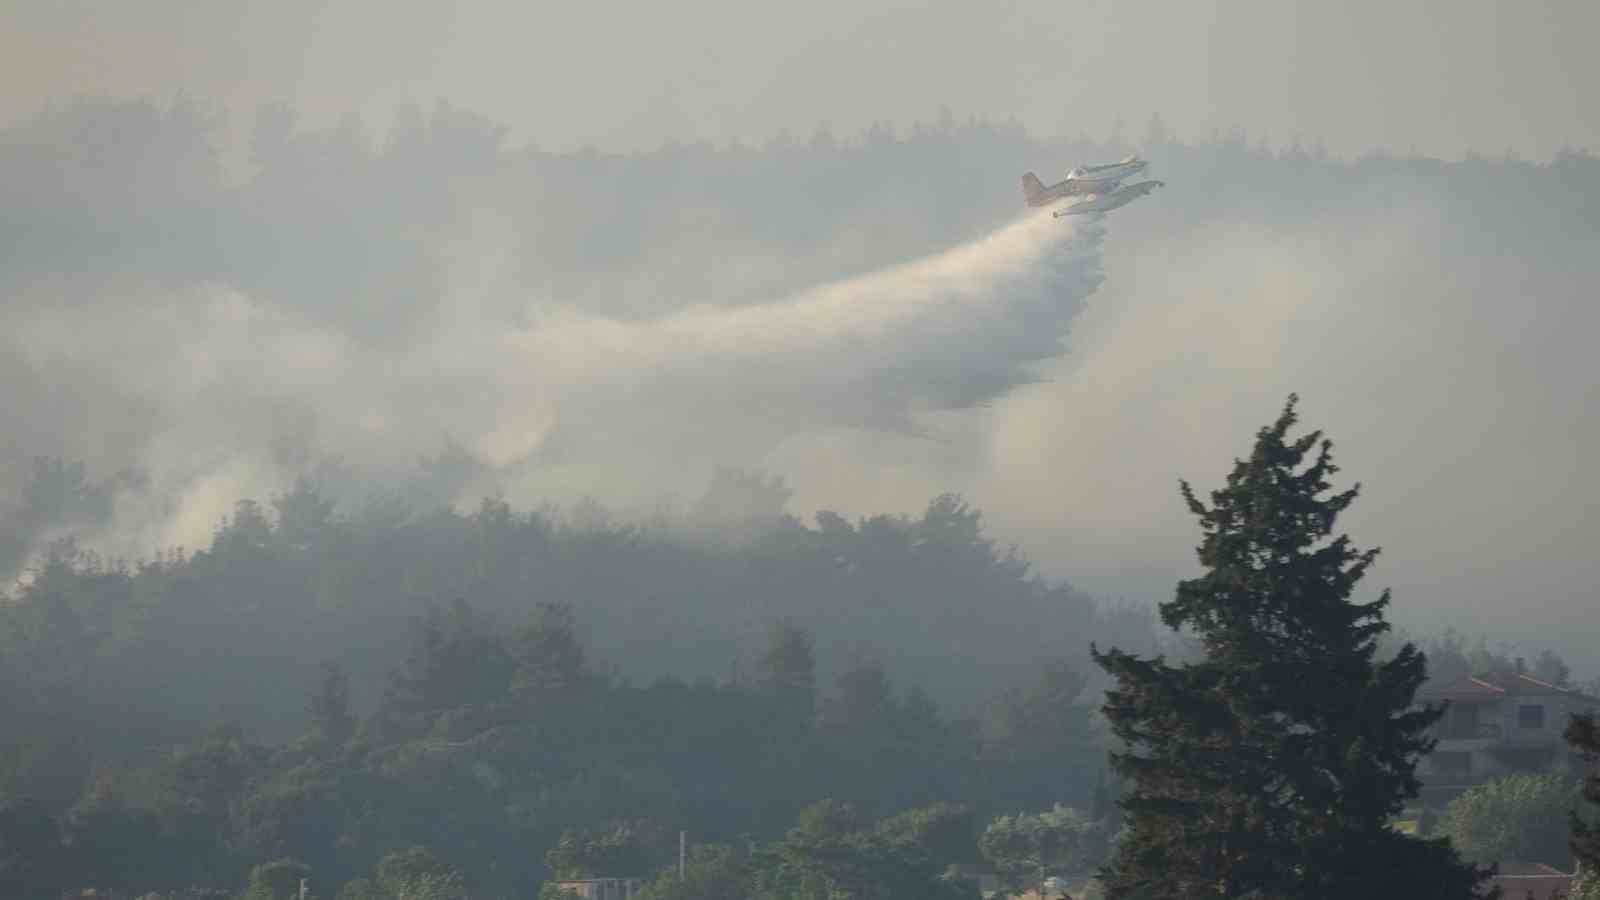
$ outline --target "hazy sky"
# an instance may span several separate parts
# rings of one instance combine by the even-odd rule
[[[0,121],[12,121],[74,92],[168,95],[179,90],[225,105],[233,123],[247,122],[258,104],[278,99],[325,121],[356,111],[381,128],[397,104],[445,99],[513,126],[513,138],[560,150],[584,143],[625,151],[669,139],[762,140],[779,131],[821,125],[851,134],[879,119],[902,125],[941,114],[1017,117],[1034,133],[1143,134],[1154,113],[1181,137],[1196,138],[1236,126],[1277,143],[1322,137],[1334,153],[1357,153],[1378,145],[1454,158],[1469,151],[1546,158],[1563,145],[1600,146],[1600,104],[1583,95],[1600,77],[1592,36],[1600,32],[1600,5],[1589,0],[1490,0],[1155,2],[1148,0],[1011,0],[1002,3],[707,0],[551,4],[486,0],[445,3],[301,0],[125,3],[106,0],[4,0],[0,39]]]

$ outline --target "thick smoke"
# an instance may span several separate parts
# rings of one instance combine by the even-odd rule
[[[1155,132],[1141,148],[1168,188],[1109,217],[1111,238],[1102,239],[1059,220],[1017,220],[1017,171],[1052,173],[1136,148],[1033,140],[1016,129],[946,122],[897,138],[881,130],[842,142],[825,133],[757,148],[690,146],[625,157],[510,150],[496,125],[447,107],[406,117],[380,142],[355,127],[306,134],[283,109],[258,118],[248,178],[228,184],[208,149],[211,125],[191,107],[88,103],[0,133],[0,415],[0,481],[21,486],[36,454],[82,460],[103,491],[65,504],[76,513],[29,525],[35,542],[75,529],[92,546],[140,557],[172,543],[200,544],[240,497],[264,498],[307,473],[348,499],[397,486],[425,503],[466,502],[500,491],[521,507],[593,494],[608,506],[651,510],[701,494],[717,464],[756,465],[785,479],[795,514],[918,512],[935,493],[959,491],[1046,571],[1102,596],[1156,601],[1192,569],[1195,531],[1174,487],[1180,476],[1211,488],[1292,390],[1301,393],[1307,425],[1327,428],[1348,478],[1366,489],[1346,523],[1358,544],[1385,547],[1372,587],[1395,586],[1398,620],[1564,650],[1578,663],[1593,640],[1595,483],[1584,467],[1596,442],[1594,334],[1600,165],[1580,152],[1541,165],[1510,160],[1330,159],[1318,150],[1257,148],[1241,138],[1177,145]]]
[[[32,423],[28,451],[86,458],[98,474],[126,473],[113,488],[111,520],[79,533],[84,543],[114,555],[146,556],[165,547],[203,545],[237,499],[269,496],[308,475],[351,497],[405,480],[429,502],[471,503],[493,491],[530,503],[591,495],[620,506],[698,490],[715,466],[771,463],[775,451],[842,434],[925,436],[941,427],[938,414],[984,404],[1034,377],[1034,363],[1058,353],[1068,324],[1100,281],[1100,229],[1036,214],[947,251],[764,301],[697,303],[662,295],[656,313],[611,311],[541,291],[525,275],[505,276],[517,224],[482,214],[483,196],[468,188],[478,211],[453,216],[426,248],[432,262],[403,310],[362,302],[373,290],[318,306],[315,298],[338,287],[338,277],[314,278],[328,249],[301,238],[271,249],[305,255],[283,259],[249,248],[295,279],[251,277],[258,265],[160,280],[132,266],[86,276],[36,264],[12,279],[0,324],[17,383],[46,389],[6,391],[13,416]],[[257,212],[291,223],[307,219],[308,201],[284,213],[280,197],[255,198]],[[418,459],[431,458],[432,483],[418,483]],[[383,254],[351,244],[349,254]]]

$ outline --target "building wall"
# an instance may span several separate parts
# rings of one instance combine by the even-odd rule
[[[571,880],[558,882],[558,886],[565,892],[586,900],[632,900],[633,896],[642,890],[643,882],[639,879],[615,878]]]
[[[1593,705],[1583,698],[1557,695],[1512,696],[1480,704],[1478,724],[1492,726],[1489,735],[1475,738],[1440,738],[1432,756],[1423,759],[1418,771],[1424,778],[1439,781],[1462,779],[1478,781],[1527,770],[1523,765],[1508,765],[1506,751],[1527,756],[1527,762],[1542,770],[1557,771],[1567,768],[1568,756],[1563,736],[1570,714],[1591,710]],[[1453,754],[1466,754],[1470,770],[1464,775],[1453,771],[1446,761],[1460,759]],[[1542,709],[1537,726],[1524,718],[1523,707]]]

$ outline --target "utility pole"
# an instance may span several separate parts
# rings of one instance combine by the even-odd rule
[[[679,850],[678,861],[678,875],[680,882],[684,880],[686,869],[686,830],[680,830]]]

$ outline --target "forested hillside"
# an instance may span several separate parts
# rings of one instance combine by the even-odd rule
[[[1134,317],[1138,339],[1086,378],[969,352],[974,371],[960,409],[903,409],[894,421],[836,420],[829,383],[797,395],[814,409],[716,408],[694,390],[644,403],[654,370],[588,372],[560,391],[581,360],[502,352],[501,334],[580,315],[603,334],[674,312],[782,306],[796,290],[910,261],[982,237],[1018,214],[1017,174],[1130,153],[1127,141],[1042,140],[1009,125],[947,120],[902,134],[814,135],[757,146],[675,146],[632,157],[509,146],[498,125],[447,106],[402,116],[388,134],[302,128],[280,107],[258,117],[244,172],[225,177],[214,122],[195,103],[72,103],[0,132],[0,413],[0,578],[0,876],[34,887],[237,891],[254,866],[290,856],[309,869],[320,893],[432,857],[454,867],[479,896],[529,895],[554,869],[545,856],[568,835],[651,835],[627,864],[655,870],[681,828],[699,843],[817,839],[883,848],[874,820],[936,802],[966,805],[969,818],[1091,804],[1106,749],[1087,645],[1192,656],[1193,644],[1159,642],[1141,600],[1077,589],[1074,571],[1096,568],[1138,585],[1166,546],[1139,491],[1179,476],[1155,449],[1199,442],[1248,412],[1143,388],[1198,357],[1264,391],[1280,355],[1299,379],[1322,371],[1246,327],[1262,316],[1226,306]],[[1509,347],[1457,341],[1486,310],[1529,308],[1527,341],[1573,340],[1574,271],[1592,265],[1600,160],[1577,152],[1540,164],[1512,160],[1332,159],[1311,146],[1261,147],[1237,135],[1184,144],[1154,126],[1138,147],[1172,186],[1115,228],[1107,302],[1180,294],[1189,282],[1150,262],[1171,250],[1201,278],[1229,245],[1214,232],[1245,231],[1249,276],[1270,293],[1290,282],[1252,242],[1270,230],[1278,253],[1328,246],[1327,279],[1344,273],[1382,315],[1339,315],[1370,329],[1329,352],[1422,353],[1441,347],[1499,362],[1472,381],[1453,356],[1413,377],[1327,393],[1400,418],[1416,433],[1367,441],[1392,489],[1374,493],[1381,523],[1416,514],[1428,537],[1481,526],[1496,539],[1448,541],[1463,556],[1555,548],[1532,598],[1578,596],[1582,530],[1561,527],[1590,482],[1550,477],[1540,525],[1485,523],[1448,505],[1469,493],[1428,467],[1484,470],[1416,449],[1455,421],[1516,450],[1505,470],[1576,464],[1582,442],[1527,423],[1573,423],[1582,378],[1541,378]],[[1436,676],[1528,666],[1560,683],[1589,619],[1577,614],[1517,651],[1475,626],[1421,640]],[[1071,382],[1055,442],[1039,406],[992,410],[1024,373]],[[954,489],[984,485],[1030,542],[1012,551]],[[842,514],[794,502],[787,465],[869,509]],[[678,423],[677,441],[632,441],[631,418]],[[779,420],[785,444],[740,446],[742,426]],[[1229,344],[1161,345],[1207,327],[1227,331]],[[1397,591],[1396,621],[1414,604],[1444,609],[1438,594]],[[1396,273],[1368,265],[1375,255],[1424,262]],[[1394,568],[1426,559],[1407,532]],[[849,348],[870,369],[881,347],[856,338]],[[1473,414],[1439,413],[1450,394],[1465,395]],[[1486,389],[1534,385],[1536,404]],[[1372,217],[1426,224],[1369,233]],[[1311,317],[1294,331],[1332,345]],[[1438,577],[1471,577],[1472,566],[1438,566]],[[1061,577],[1042,577],[1029,561],[1048,557]]]
[[[541,854],[565,831],[636,818],[712,841],[778,835],[811,800],[841,796],[870,818],[943,800],[992,811],[1036,805],[1040,797],[1086,803],[1100,760],[1075,660],[1086,640],[1140,640],[1071,591],[1029,577],[1024,562],[997,552],[978,530],[977,514],[945,496],[918,519],[776,521],[735,545],[712,546],[648,528],[521,512],[489,500],[475,513],[404,515],[391,508],[345,517],[305,486],[264,508],[243,501],[206,549],[122,567],[59,548],[0,614],[6,732],[4,790],[9,803],[30,803],[68,835],[61,865],[96,884],[170,888],[239,883],[249,865],[289,855],[336,884],[366,871],[388,850],[424,844],[487,890],[531,889],[545,873]],[[1025,626],[1049,622],[1049,641],[1024,637]]]

